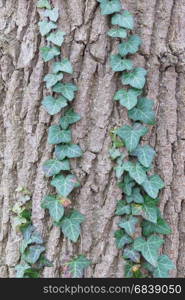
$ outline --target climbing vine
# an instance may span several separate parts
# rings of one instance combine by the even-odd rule
[[[121,106],[125,107],[128,111],[128,116],[132,124],[117,128],[111,132],[112,140],[112,147],[110,151],[111,158],[116,161],[115,171],[119,186],[123,193],[123,199],[118,202],[115,214],[119,216],[123,216],[119,224],[120,229],[115,232],[115,236],[117,248],[123,250],[123,257],[126,261],[125,270],[125,277],[168,277],[170,270],[174,268],[174,264],[167,255],[160,255],[160,249],[164,242],[160,235],[170,234],[171,230],[169,226],[163,218],[158,207],[159,201],[158,195],[160,190],[164,187],[164,182],[158,174],[148,175],[152,170],[152,162],[156,154],[153,148],[146,144],[140,143],[141,138],[148,133],[148,128],[142,124],[155,125],[154,101],[143,96],[144,92],[143,89],[145,85],[147,72],[144,68],[139,67],[135,67],[133,61],[127,57],[136,53],[142,43],[141,38],[137,35],[133,34],[134,26],[134,19],[131,13],[127,10],[123,10],[120,0],[96,0],[100,3],[101,15],[111,15],[111,24],[113,25],[107,33],[109,37],[122,39],[118,46],[118,53],[110,56],[110,61],[111,67],[114,72],[121,72],[121,81],[124,87],[115,93],[114,100],[119,102]]]

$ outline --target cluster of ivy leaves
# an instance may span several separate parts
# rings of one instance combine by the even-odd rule
[[[63,78],[66,74],[73,75],[73,67],[68,58],[64,57],[61,58],[61,47],[64,41],[65,32],[57,29],[57,21],[59,17],[59,10],[56,8],[52,8],[49,0],[40,0],[36,3],[38,8],[44,9],[42,14],[43,20],[39,22],[39,26],[40,34],[46,39],[47,45],[40,49],[42,59],[46,62],[53,60],[51,67],[52,72],[49,73],[43,78],[50,95],[46,96],[42,101],[42,104],[45,110],[52,116],[60,112],[64,109],[63,114],[58,124],[50,126],[48,132],[48,144],[55,145],[54,158],[44,161],[43,168],[44,175],[51,178],[51,186],[56,188],[57,195],[50,194],[45,196],[41,204],[42,208],[47,209],[49,213],[54,225],[60,227],[63,235],[73,242],[76,243],[80,235],[80,225],[85,219],[84,215],[76,210],[70,210],[71,201],[68,197],[71,192],[80,185],[76,177],[71,170],[70,159],[74,158],[78,158],[82,156],[83,152],[79,145],[72,143],[72,134],[70,126],[81,119],[79,115],[70,106],[71,102],[74,100],[76,91],[78,90],[77,86],[72,82],[62,82]],[[80,264],[75,264],[74,272],[72,266],[71,269],[72,277],[81,276],[84,269],[79,267]],[[84,258],[86,261],[86,266],[90,265],[88,260]],[[74,261],[78,261],[78,256]],[[71,261],[71,267],[73,264]]]
[[[153,160],[156,154],[155,150],[150,146],[146,144],[140,144],[141,138],[148,133],[148,128],[144,125],[155,125],[155,119],[154,104],[152,100],[142,96],[146,80],[147,71],[143,68],[135,67],[133,61],[127,57],[136,53],[139,49],[142,42],[139,36],[132,33],[134,26],[134,18],[130,12],[122,9],[120,0],[96,0],[100,3],[101,15],[111,15],[111,21],[112,27],[107,33],[109,37],[122,39],[118,46],[118,53],[110,56],[110,62],[112,70],[116,72],[121,72],[121,81],[124,87],[115,93],[114,100],[119,102],[121,106],[125,107],[128,111],[128,115],[133,125],[126,125],[113,131],[112,136],[113,147],[109,150],[111,158],[116,161],[115,171],[119,186],[123,192],[123,199],[118,202],[115,214],[122,217],[119,224],[120,229],[115,232],[115,236],[117,248],[122,250],[123,257],[126,261],[125,272],[125,277],[143,277],[150,276],[162,278],[169,276],[169,271],[174,268],[174,264],[167,255],[160,255],[160,249],[164,242],[160,235],[166,235],[171,233],[171,229],[161,215],[158,205],[159,201],[158,196],[161,189],[164,188],[164,183],[160,176],[156,174],[149,176],[147,172],[151,170]],[[120,150],[123,146],[127,149],[128,155]],[[141,228],[141,237],[137,234],[139,225]]]

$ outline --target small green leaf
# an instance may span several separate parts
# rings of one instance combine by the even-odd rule
[[[155,124],[155,112],[153,111],[153,107],[154,103],[153,100],[145,98],[141,98],[137,100],[139,101],[138,102],[136,107],[135,107],[131,110],[128,113],[129,118],[135,121],[140,121],[147,124],[151,125]]]
[[[150,197],[155,199],[158,195],[160,189],[164,188],[164,186],[165,186],[163,181],[160,177],[159,175],[153,175],[151,176],[142,183],[142,185],[145,191]]]
[[[132,193],[132,189],[135,185],[135,183],[132,178],[128,175],[127,174],[124,178],[124,179],[123,183],[119,184],[120,187],[127,196],[130,196]]]
[[[34,226],[30,225],[28,227],[23,230],[23,237],[24,239],[27,243],[27,245],[34,243],[41,244],[43,243],[43,240],[40,234],[40,233],[37,232]]]
[[[48,34],[51,30],[57,28],[56,24],[52,22],[42,21],[41,21],[38,23],[41,35],[44,36]]]
[[[142,42],[139,36],[135,35],[131,35],[128,40],[128,41],[120,43],[118,47],[119,51],[119,54],[124,57],[125,56],[128,54],[133,54],[137,52],[138,52],[138,50]]]
[[[40,270],[33,268],[31,268],[25,271],[24,279],[25,278],[39,278],[40,276]]]
[[[130,177],[135,180],[138,184],[142,184],[147,178],[146,173],[144,169],[141,164],[137,162],[135,163],[129,162],[125,162],[124,165],[124,169],[128,172],[129,172]]]
[[[130,196],[126,196],[126,200],[128,204],[129,203],[134,202],[138,204],[142,204],[144,201],[144,199],[140,192],[140,189],[139,188],[135,188],[132,190],[132,194]]]
[[[49,17],[50,20],[54,22],[56,22],[57,21],[59,16],[59,12],[58,8],[54,8],[51,10],[52,9],[46,10],[45,9],[44,15],[45,17]]]
[[[58,30],[55,32],[50,33],[48,37],[47,38],[48,41],[51,42],[57,46],[59,46],[59,47],[63,44],[64,40],[64,35],[65,37],[66,33],[59,30]]]
[[[102,15],[107,15],[112,14],[116,12],[119,12],[120,11],[122,7],[121,6],[120,0],[101,0],[103,1],[98,1],[100,2],[101,12]]]
[[[154,278],[168,278],[169,276],[169,271],[176,268],[175,267],[175,266],[171,259],[166,255],[162,255],[160,256],[159,257],[157,262],[157,266],[154,270],[154,274],[153,272]]]
[[[143,68],[135,68],[133,71],[125,73],[123,73],[121,78],[124,85],[129,85],[133,87],[134,88],[139,89],[143,89],[144,86],[146,81],[145,77],[147,73],[147,71]]]
[[[75,85],[71,83],[67,83],[63,84],[62,83],[58,83],[53,87],[53,91],[58,93],[62,93],[62,95],[70,101],[72,101],[74,98],[75,97],[74,92],[78,90],[77,89],[76,85]]]
[[[63,97],[62,96],[57,98],[58,99],[56,99],[51,96],[47,96],[43,99],[42,104],[47,112],[51,115],[54,115],[61,111],[61,109],[67,106],[68,105],[67,100]]]
[[[79,256],[71,261],[72,262],[67,263],[67,264],[69,268],[70,273],[72,274],[72,278],[81,278],[83,274],[84,269],[85,269],[91,264],[90,260],[89,260],[83,255],[81,255]]]
[[[37,7],[40,8],[44,8],[51,9],[51,6],[48,0],[39,0],[37,4]]]
[[[129,261],[127,261],[127,263],[125,265],[125,271],[124,269],[125,273],[125,278],[133,278],[134,274],[133,273],[133,265],[134,267],[133,262]]]
[[[28,263],[33,264],[37,263],[36,262],[39,258],[41,254],[41,253],[45,251],[45,247],[38,245],[34,245],[36,246],[31,246],[25,251],[23,255],[23,259]]]
[[[125,107],[129,110],[136,106],[138,100],[137,99],[138,97],[141,93],[141,91],[136,89],[129,89],[128,91],[124,89],[120,89],[122,90],[117,91],[114,97],[114,100],[119,100],[120,104]]]
[[[125,10],[122,14],[120,13],[114,14],[114,15],[111,20],[111,23],[114,25],[119,25],[120,27],[124,27],[124,28],[133,30],[134,26],[134,19],[132,15],[129,11]]]
[[[149,205],[146,203],[145,203],[141,205],[136,204],[132,205],[132,214],[135,215],[140,215],[145,219],[155,224],[157,223],[157,207],[154,205]]]
[[[55,85],[58,81],[62,80],[63,76],[63,73],[58,73],[60,74],[48,74],[44,77],[43,81],[47,82],[46,83],[46,86],[48,89]]]
[[[84,222],[85,220],[85,216],[78,211],[77,210],[73,210],[73,211],[70,216],[70,219],[75,221],[79,223],[80,224]]]
[[[49,195],[47,196],[45,196],[41,204],[41,207],[45,209],[48,209],[51,217],[53,221],[58,222],[61,220],[64,214],[64,208],[63,206],[55,196]]]
[[[53,263],[49,260],[48,260],[42,253],[39,259],[36,264],[36,268],[40,269],[44,267],[52,267],[53,265]]]
[[[109,148],[109,153],[112,160],[116,160],[115,159],[121,156],[121,152],[117,149],[115,148],[111,148],[110,150]]]
[[[56,175],[52,181],[51,180],[51,185],[55,187],[60,195],[64,197],[67,197],[72,191],[75,187],[79,187],[79,184],[75,175],[67,175],[66,177],[62,175]]]
[[[127,249],[124,249],[123,253],[123,257],[126,259],[130,259],[132,261],[136,263],[139,263],[140,261],[140,256],[139,252],[136,251],[132,249],[128,248],[125,248]]]
[[[172,233],[172,231],[170,227],[165,220],[159,217],[157,221],[157,224],[154,224],[148,221],[144,221],[142,224],[143,231],[143,235],[148,236],[153,233],[156,233],[165,235],[165,234],[167,235]]]
[[[114,235],[114,236],[116,240],[116,247],[119,249],[123,248],[124,246],[133,242],[132,238],[130,237],[126,234],[125,234],[123,230],[117,230]]]
[[[123,58],[119,55],[111,55],[110,60],[112,70],[116,72],[127,70],[131,70],[133,68],[133,64],[131,60],[129,59],[121,59]]]
[[[59,55],[60,55],[60,50],[56,47],[51,47],[53,48],[47,47],[42,47],[41,49],[40,47],[41,54],[44,61],[46,62],[50,60]]]
[[[155,155],[156,155],[156,153],[153,149],[153,148],[148,145],[143,145],[145,146],[138,145],[136,149],[131,153],[131,155],[136,156],[141,164],[145,167],[147,168],[151,166],[153,160]]]
[[[62,160],[66,157],[69,158],[75,158],[80,157],[84,154],[83,153],[81,149],[78,145],[74,144],[71,144],[67,145],[57,145],[55,149],[55,154],[57,158],[57,159]]]
[[[63,58],[65,59],[61,59],[63,60],[59,62],[55,62],[53,65],[53,72],[56,73],[61,72],[65,72],[71,74],[73,73],[73,68],[70,61],[66,58]]]
[[[48,142],[50,144],[55,144],[66,143],[70,143],[72,138],[71,135],[71,130],[61,130],[59,125],[53,125],[49,127]]]
[[[62,231],[64,235],[65,236],[70,240],[74,242],[74,243],[77,242],[78,239],[80,235],[80,227],[79,223],[74,220],[72,220],[69,218],[64,218],[61,225]]]
[[[53,176],[57,174],[62,170],[65,171],[70,170],[70,167],[69,160],[65,159],[67,160],[60,161],[55,159],[49,159],[51,160],[47,160],[43,165],[43,170],[45,174],[45,176]]]
[[[30,265],[29,265],[26,263],[21,263],[23,264],[19,264],[15,266],[16,274],[16,278],[24,278],[25,271],[29,269],[30,269]]]
[[[111,29],[107,32],[108,37],[109,36],[115,38],[123,38],[123,39],[127,37],[127,31],[125,29],[121,28],[113,28]]]
[[[121,216],[119,215],[129,214],[131,213],[131,209],[130,205],[129,205],[124,201],[120,200],[117,205],[115,214]]]
[[[70,126],[68,125],[71,125],[77,122],[81,119],[80,115],[73,111],[75,110],[71,109],[69,110],[68,110],[65,114],[60,120],[60,126],[63,128],[61,129],[66,129]]]
[[[114,166],[114,169],[116,173],[116,177],[119,179],[120,179],[124,172],[124,165],[121,161],[115,168]]]
[[[128,235],[132,237],[135,232],[136,229],[135,228],[139,221],[138,218],[131,216],[127,219],[128,218],[123,218],[119,224],[118,223],[119,227],[123,228]]]
[[[148,131],[148,129],[140,124],[139,123],[135,123],[132,127],[127,125],[124,126],[116,130],[116,133],[124,142],[128,151],[132,152],[137,146],[139,142],[141,137],[145,135]]]

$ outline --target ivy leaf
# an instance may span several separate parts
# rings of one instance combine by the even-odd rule
[[[167,255],[163,255],[159,256],[157,263],[157,267],[155,269],[153,274],[154,276],[154,278],[168,278],[169,276],[169,271],[175,268],[175,266],[173,262],[171,260]]]
[[[59,16],[59,12],[58,8],[54,8],[51,10],[52,9],[46,10],[45,9],[44,15],[45,17],[49,17],[50,20],[54,22],[56,22],[57,21]]]
[[[28,245],[33,243],[42,244],[43,242],[43,240],[40,234],[40,233],[37,232],[34,226],[30,225],[25,229],[23,231],[23,237],[27,244]]]
[[[165,186],[163,181],[160,177],[159,175],[153,175],[151,176],[142,183],[142,185],[145,191],[150,197],[155,199],[158,195],[160,189],[164,188],[164,186]]]
[[[153,107],[154,103],[153,100],[145,98],[139,98],[138,101],[137,106],[128,112],[128,114],[129,118],[135,121],[140,121],[144,123],[152,125],[155,124],[155,112],[153,111]]]
[[[24,279],[25,278],[39,278],[40,277],[40,273],[38,269],[32,268],[31,268],[25,271]]]
[[[74,111],[73,109],[69,109],[65,114],[60,120],[60,125],[63,129],[67,129],[69,126],[70,125],[71,125],[77,122],[81,119],[80,115],[75,112]]]
[[[147,168],[151,166],[153,160],[155,155],[156,155],[156,153],[153,148],[148,145],[143,145],[145,146],[138,145],[136,149],[131,153],[131,155],[136,156],[141,164],[145,167]]]
[[[51,30],[57,28],[57,25],[55,23],[51,22],[43,21],[41,21],[38,23],[41,35],[44,36],[48,34]]]
[[[119,100],[120,104],[125,107],[129,110],[130,110],[135,106],[136,106],[138,100],[137,99],[138,97],[141,93],[141,91],[136,89],[129,89],[128,91],[124,89],[120,89],[122,90],[117,91],[114,97],[114,100]]]
[[[126,259],[130,259],[132,261],[136,263],[139,263],[140,261],[140,256],[139,252],[136,251],[132,249],[128,248],[125,248],[127,249],[124,249],[123,253],[123,257]]]
[[[126,214],[130,214],[131,212],[131,210],[130,205],[129,205],[124,201],[120,200],[117,205],[115,214],[119,216],[122,215]]]
[[[77,257],[70,262],[68,263],[67,264],[69,268],[70,273],[72,274],[72,278],[81,278],[83,274],[84,269],[85,269],[91,264],[90,260],[85,257],[84,255],[81,255]]]
[[[73,73],[73,68],[70,61],[66,58],[63,58],[65,59],[61,59],[63,60],[59,62],[55,62],[53,65],[53,72],[56,73],[61,72],[65,72],[71,74]]]
[[[123,248],[126,245],[132,243],[132,241],[133,241],[131,237],[130,237],[126,234],[125,234],[123,230],[117,230],[114,235],[114,236],[116,240],[116,247],[119,249]]]
[[[116,130],[116,133],[124,142],[128,151],[132,152],[137,146],[139,142],[141,137],[145,135],[148,131],[148,129],[140,124],[139,123],[135,123],[132,127],[127,125],[124,126]]]
[[[141,205],[136,204],[132,205],[132,214],[135,215],[140,215],[145,219],[155,224],[157,223],[157,207],[154,205],[150,205],[146,203],[145,203]]]
[[[62,221],[61,225],[62,231],[64,235],[65,236],[70,240],[74,242],[78,242],[77,241],[80,235],[80,224],[76,221],[72,219],[68,218],[64,218]]]
[[[121,156],[121,152],[118,150],[120,149],[112,148],[110,150],[109,148],[109,153],[112,160],[114,160],[119,157]]]
[[[120,27],[124,27],[124,28],[133,30],[134,26],[134,20],[132,15],[129,11],[125,10],[121,15],[120,13],[114,14],[114,15],[111,20],[111,23],[114,25],[119,25]]]
[[[121,28],[114,28],[110,29],[107,33],[107,35],[113,38],[123,38],[123,39],[127,37],[127,31],[125,29]]]
[[[41,49],[40,47],[41,54],[44,61],[45,62],[49,61],[50,60],[59,55],[60,55],[60,50],[56,47],[51,47],[53,48],[47,47],[42,47]]]
[[[135,35],[131,35],[128,40],[128,41],[120,43],[118,47],[119,51],[119,54],[122,56],[126,56],[128,54],[136,54],[134,53],[138,52],[140,46],[142,42],[139,36]]]
[[[65,32],[58,30],[55,32],[50,33],[48,37],[47,38],[48,41],[51,42],[57,46],[59,46],[59,47],[63,44],[64,40],[64,36],[67,34]]]
[[[58,73],[60,74],[48,74],[44,77],[43,81],[47,82],[46,83],[46,86],[48,89],[55,85],[58,81],[62,80],[63,76],[63,73]]]
[[[170,227],[165,220],[159,217],[156,224],[154,224],[148,221],[144,221],[142,224],[143,231],[143,235],[148,236],[153,233],[156,233],[165,235],[165,234],[167,235],[172,233],[172,231]]]
[[[51,6],[48,0],[39,0],[36,6],[39,8],[44,8],[51,9]]]
[[[101,12],[102,15],[107,15],[112,14],[116,12],[119,12],[120,11],[122,7],[121,6],[120,0],[104,0],[102,1],[98,1],[100,2]]]
[[[85,216],[78,211],[77,210],[73,210],[72,215],[71,213],[70,219],[74,220],[80,224],[84,222],[85,220]]]
[[[67,197],[75,187],[79,187],[79,184],[75,175],[67,175],[66,177],[62,175],[58,175],[51,181],[51,185],[55,187],[60,195],[64,197]]]
[[[120,188],[122,188],[123,192],[128,196],[130,196],[132,193],[132,189],[135,185],[135,183],[132,178],[128,175],[127,174],[124,178],[124,179],[123,183],[119,184]]]
[[[116,176],[118,179],[121,178],[122,174],[123,176],[124,170],[124,164],[123,163],[119,163],[114,169],[116,173]]]
[[[71,130],[61,130],[59,125],[53,125],[49,127],[48,142],[50,144],[55,144],[66,143],[70,143],[72,138],[71,135]]]
[[[128,172],[129,172],[130,177],[134,179],[138,184],[142,184],[147,178],[146,173],[144,169],[141,165],[141,164],[137,162],[135,163],[130,162],[126,162],[125,164],[124,162],[124,169]]]
[[[71,144],[67,145],[57,145],[55,149],[55,154],[57,158],[57,159],[62,160],[66,157],[69,158],[75,158],[80,157],[84,154],[83,153],[81,149],[78,145],[74,144]]]
[[[146,81],[145,77],[147,73],[147,71],[143,68],[135,68],[133,71],[125,73],[123,73],[121,78],[124,85],[129,85],[137,89],[143,89],[144,86]]]
[[[69,160],[65,159],[67,160],[60,161],[55,159],[49,159],[51,160],[47,160],[43,165],[43,170],[45,174],[45,176],[53,176],[57,174],[62,170],[65,171],[70,170],[70,167]]]
[[[127,203],[136,202],[134,203],[140,204],[144,202],[144,199],[140,192],[140,189],[139,188],[135,188],[132,190],[132,194],[130,196],[126,196],[126,199]]]
[[[43,99],[42,104],[47,112],[51,115],[54,115],[61,111],[61,109],[67,106],[68,105],[67,100],[63,97],[62,96],[56,99],[51,96],[47,96]]]
[[[51,217],[53,221],[58,222],[61,220],[64,214],[64,208],[63,206],[55,196],[49,195],[47,196],[45,196],[41,204],[41,207],[45,209],[48,209]]]
[[[30,265],[29,265],[26,263],[21,263],[23,264],[19,264],[15,266],[16,274],[16,278],[23,278],[26,270],[30,269]]]
[[[111,55],[110,59],[112,70],[116,72],[127,70],[131,70],[133,67],[133,62],[129,59],[121,59],[123,58],[119,55]]]
[[[71,83],[67,83],[63,84],[62,83],[58,83],[53,87],[53,91],[58,93],[62,93],[62,95],[70,101],[72,101],[74,98],[74,92],[78,90],[77,89],[76,85],[75,85]]]
[[[40,269],[44,267],[52,267],[53,265],[53,263],[49,260],[48,260],[42,253],[39,259],[36,264],[36,268]]]
[[[118,225],[125,230],[125,231],[128,235],[132,237],[135,232],[135,227],[139,220],[138,219],[138,218],[131,216],[130,215],[129,219],[125,218],[124,217]]]
[[[161,237],[154,235],[152,235],[146,240],[141,237],[135,239],[134,244],[134,250],[140,251],[145,259],[153,266],[156,267],[157,265],[158,255],[158,251],[162,244],[163,244],[164,240],[160,238]]]
[[[28,263],[33,264],[37,263],[36,262],[39,258],[41,254],[41,253],[45,251],[45,247],[38,245],[34,245],[36,246],[31,246],[25,251],[23,255],[23,259]]]

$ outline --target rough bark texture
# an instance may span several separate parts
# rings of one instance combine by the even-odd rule
[[[86,254],[92,261],[92,265],[86,272],[85,277],[123,277],[123,262],[120,252],[116,249],[113,234],[116,229],[119,218],[114,216],[114,212],[117,200],[121,198],[120,191],[117,187],[112,163],[108,155],[108,151],[111,141],[109,133],[112,128],[128,123],[126,110],[112,100],[114,94],[120,83],[119,78],[111,71],[108,60],[110,53],[115,53],[118,42],[106,36],[110,23],[109,17],[101,16],[97,0],[53,0],[55,7],[59,7],[60,11],[59,27],[68,33],[62,54],[70,58],[75,70],[74,81],[80,87],[73,105],[76,110],[82,116],[82,120],[73,127],[74,141],[80,144],[85,153],[82,159],[73,160],[72,167],[81,182],[81,187],[73,196],[73,205],[86,215],[86,221],[83,226],[80,242],[75,245],[64,239],[57,227],[52,227],[48,216],[40,206],[41,199],[50,189],[41,167],[44,160],[52,157],[53,148],[47,144],[47,128],[58,121],[60,114],[52,119],[41,106],[41,101],[46,92],[42,79],[50,66],[43,63],[39,53],[39,47],[45,42],[39,37],[37,24],[39,19],[34,0],[0,0],[0,138],[0,222],[1,226],[0,241],[0,277],[14,277],[14,267],[19,261],[19,245],[21,237],[12,227],[12,207],[18,197],[15,189],[19,186],[25,186],[32,192],[33,210],[33,222],[47,242],[47,257],[54,261],[54,267],[45,269],[42,277],[62,277],[62,264],[64,260],[79,253]],[[173,259],[177,269],[171,272],[171,277],[185,277],[185,257],[184,253],[185,243],[185,163],[185,13],[185,0],[122,0],[123,6],[134,13],[136,21],[136,31],[143,39],[141,50],[134,58],[137,65],[148,68],[148,77],[146,93],[155,100],[157,115],[157,125],[153,127],[145,139],[157,150],[155,169],[165,181],[166,187],[161,194],[161,209],[174,232],[165,239],[164,251]]]

